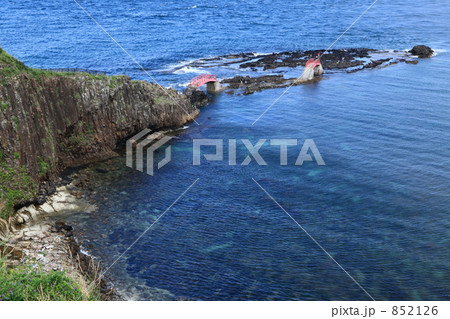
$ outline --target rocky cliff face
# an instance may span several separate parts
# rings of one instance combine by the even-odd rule
[[[113,155],[118,142],[145,128],[155,129],[180,126],[190,121],[198,115],[199,111],[186,96],[171,89],[167,91],[156,85],[141,81],[132,81],[129,77],[123,76],[110,77],[83,73],[59,73],[30,69],[13,58],[0,49],[0,190],[3,194],[3,218],[10,214],[14,205],[26,203],[37,195],[37,186],[40,181],[54,178],[65,168],[107,158]]]

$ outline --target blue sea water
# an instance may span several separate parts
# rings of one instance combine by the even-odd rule
[[[427,44],[438,54],[415,65],[399,64],[385,68],[349,74],[341,73],[328,74],[318,83],[294,87],[253,126],[253,121],[285,90],[273,89],[246,96],[221,94],[205,107],[197,120],[170,142],[173,160],[152,177],[125,167],[124,157],[92,166],[98,212],[59,216],[83,229],[82,242],[107,267],[199,177],[197,182],[109,272],[119,288],[130,298],[145,299],[257,300],[368,300],[369,296],[272,201],[253,180],[257,181],[376,300],[448,300],[450,296],[450,104],[449,1],[410,2],[381,0],[337,43],[336,48],[363,47],[387,50],[406,50],[417,44]],[[173,73],[175,67],[198,59],[239,52],[273,52],[289,50],[327,48],[373,1],[237,1],[173,1],[89,0],[79,2],[161,85],[179,87],[202,70],[185,68]],[[128,75],[135,79],[150,80],[139,68],[72,0],[46,1],[3,1],[0,10],[0,46],[32,67],[43,68],[81,68]],[[229,138],[268,139],[278,138],[313,139],[327,165],[319,166],[314,162],[293,166],[300,147],[292,147],[287,166],[279,166],[279,151],[266,143],[260,152],[269,165],[229,166],[226,160],[192,165],[192,142],[193,138],[222,138],[226,149]],[[95,168],[106,166],[112,170],[106,174],[95,173]],[[243,70],[227,69],[226,74],[245,74]]]

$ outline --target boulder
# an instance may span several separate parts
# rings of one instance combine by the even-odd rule
[[[185,90],[184,94],[190,99],[191,104],[197,107],[200,107],[204,106],[209,103],[210,100],[206,93],[197,87],[190,86]]]
[[[428,58],[432,56],[434,51],[429,47],[424,45],[417,45],[415,46],[408,52],[419,57],[420,58]]]

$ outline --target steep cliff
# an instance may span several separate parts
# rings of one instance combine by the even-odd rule
[[[14,208],[32,200],[37,196],[39,182],[53,179],[65,168],[107,158],[113,155],[118,142],[145,128],[155,129],[180,126],[190,121],[198,115],[199,111],[186,96],[172,89],[165,90],[155,84],[132,80],[126,76],[107,76],[82,73],[63,73],[32,69],[10,56],[0,48],[0,192],[4,194],[0,197],[1,217],[5,218],[12,214]]]

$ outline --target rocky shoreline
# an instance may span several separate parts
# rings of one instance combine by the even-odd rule
[[[71,176],[72,180],[69,184],[57,187],[53,195],[47,197],[46,201],[41,205],[30,205],[19,210],[10,220],[10,225],[3,244],[3,251],[9,255],[6,264],[9,268],[21,265],[27,265],[45,272],[58,271],[63,271],[78,282],[85,286],[94,285],[99,292],[101,300],[122,300],[126,299],[114,288],[113,281],[107,276],[101,276],[102,269],[97,259],[84,251],[77,240],[77,231],[74,227],[51,217],[55,214],[61,214],[69,212],[92,212],[96,210],[95,206],[85,201],[82,197],[86,184],[87,176],[76,173]]]

